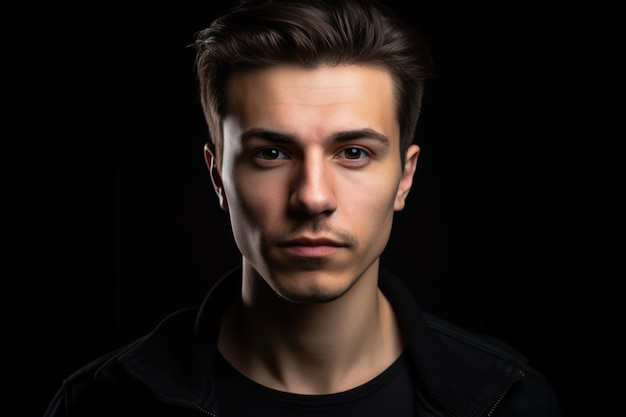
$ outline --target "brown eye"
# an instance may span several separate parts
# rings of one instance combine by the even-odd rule
[[[362,158],[367,157],[367,154],[363,149],[355,147],[351,147],[343,150],[342,151],[339,155],[343,154],[343,156],[347,159],[353,160],[357,160]]]
[[[285,157],[284,153],[279,150],[275,148],[264,148],[257,153],[256,152],[255,157],[266,160],[274,160],[281,159],[285,158]]]

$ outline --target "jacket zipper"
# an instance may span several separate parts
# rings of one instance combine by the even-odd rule
[[[176,400],[165,397],[161,395],[155,393],[155,395],[165,402],[173,405],[177,405],[185,408],[194,410],[206,415],[213,417],[217,417],[217,413],[210,409],[206,409],[192,402]]]
[[[193,404],[183,403],[178,403],[178,405],[180,405],[184,407],[185,408],[194,410],[200,412],[205,415],[213,417],[217,417],[217,413],[212,410],[208,410],[201,407],[199,407]]]
[[[177,404],[179,404],[186,408],[192,409],[200,412],[206,415],[213,417],[217,417],[217,413],[215,411],[208,409],[203,408],[195,404],[186,402],[181,402]]]
[[[513,381],[506,387],[496,399],[495,403],[493,404],[486,415],[486,417],[490,417],[493,413],[504,397],[508,392],[514,381]],[[519,372],[519,377],[516,381],[523,379],[525,375],[525,371],[521,370]]]

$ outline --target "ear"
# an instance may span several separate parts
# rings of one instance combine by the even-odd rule
[[[394,211],[400,211],[404,209],[406,199],[412,186],[415,170],[416,172],[417,163],[420,150],[419,146],[415,144],[411,144],[407,150],[404,164],[404,168],[401,179],[399,183],[394,205]]]
[[[225,194],[222,180],[221,175],[219,171],[218,165],[218,161],[216,157],[215,147],[210,143],[204,144],[204,154],[205,162],[209,170],[214,189],[216,193],[219,200],[220,206],[223,210],[228,211],[228,205]]]

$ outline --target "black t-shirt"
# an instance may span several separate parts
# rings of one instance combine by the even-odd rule
[[[238,372],[219,353],[216,363],[216,374],[219,409],[218,417],[267,416],[277,417],[286,416],[294,416],[311,417],[315,416],[332,417],[360,416],[414,417],[414,385],[410,375],[407,353],[405,352],[388,368],[376,377],[364,384],[344,392],[322,395],[309,395],[295,394],[276,390],[260,385]]]

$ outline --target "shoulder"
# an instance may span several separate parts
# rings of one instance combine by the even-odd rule
[[[509,416],[559,417],[559,407],[552,387],[540,373],[530,365],[525,355],[501,339],[465,328],[421,309],[410,291],[403,281],[388,271],[382,269],[378,285],[394,307],[407,341],[414,367],[416,379],[423,401],[435,409],[440,409],[441,414]]]
[[[537,369],[529,365],[526,356],[510,345],[502,340],[492,336],[468,330],[443,319],[428,313],[424,313],[425,321],[431,330],[439,334],[444,343],[450,350],[463,358],[465,363],[473,361],[480,366],[497,366],[497,364],[508,364],[519,371],[521,377],[512,383],[509,388],[504,391],[495,405],[493,417],[513,415],[528,416],[546,416],[554,417],[561,416],[560,406],[553,387],[543,374]],[[493,361],[485,359],[493,357]]]
[[[128,368],[123,359],[152,349],[165,351],[173,349],[167,343],[174,342],[183,338],[188,339],[193,329],[197,308],[188,308],[176,312],[166,317],[149,333],[127,344],[100,355],[73,372],[63,380],[60,387],[49,404],[44,417],[79,416],[86,416],[95,414],[104,416],[113,415],[120,410],[121,404],[127,405],[150,395],[143,384],[138,383],[132,370]],[[106,409],[117,410],[111,414],[107,414]],[[131,400],[130,395],[136,398]]]
[[[106,353],[94,359],[75,371],[62,381],[62,384],[49,404],[44,417],[55,417],[81,415],[91,415],[90,409],[90,404],[99,403],[103,403],[113,399],[114,384],[110,384],[107,380],[98,378],[99,371],[109,364],[114,363],[119,356],[132,345],[128,345]]]

